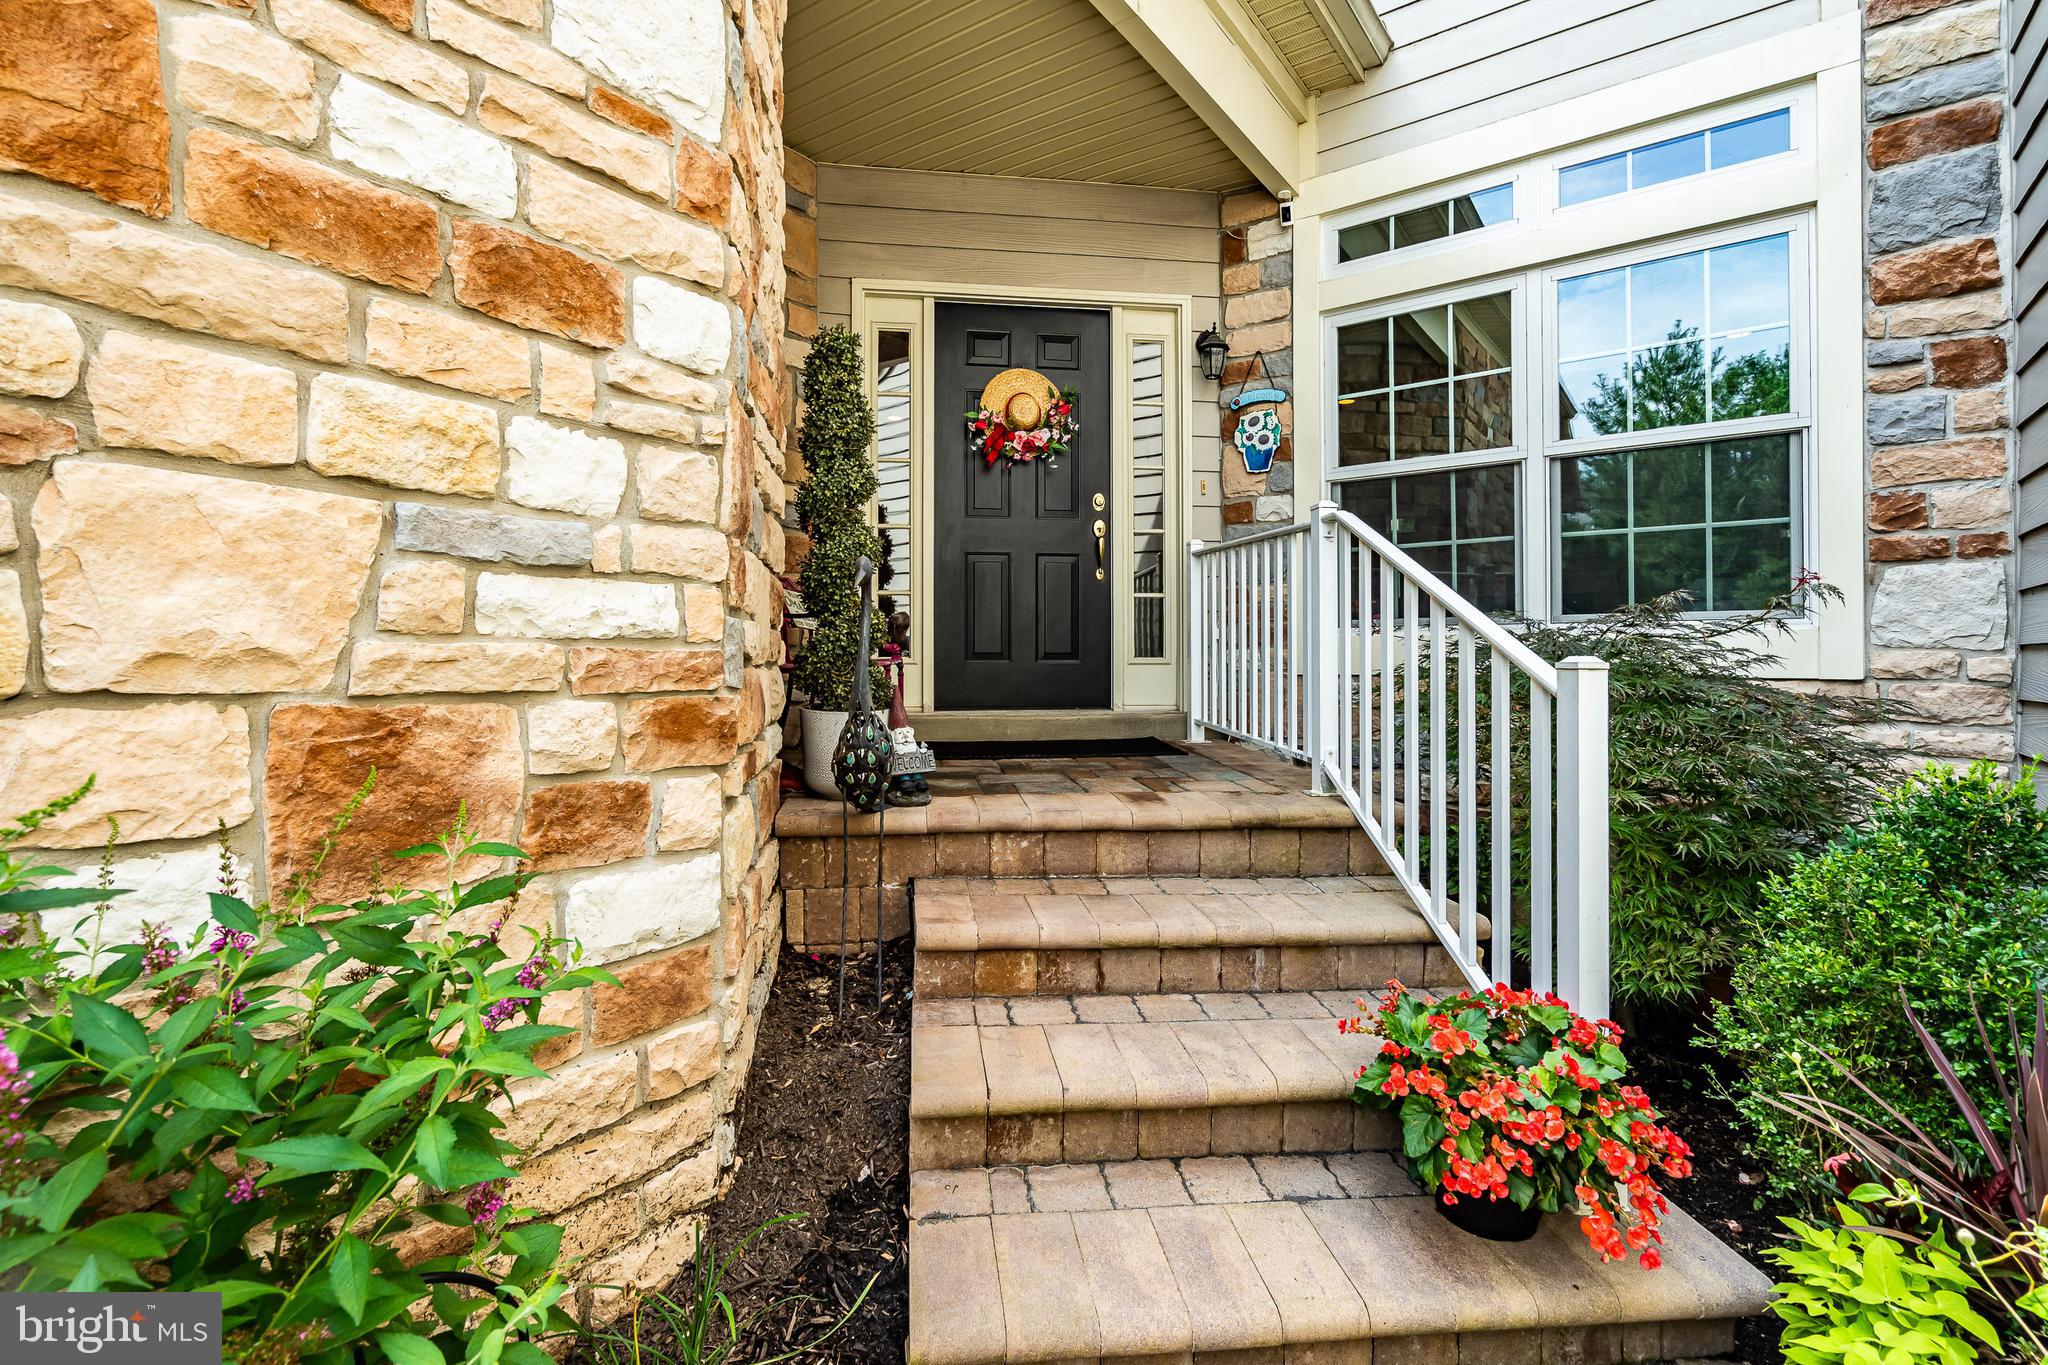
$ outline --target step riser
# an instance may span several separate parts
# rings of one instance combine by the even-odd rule
[[[1737,1322],[1730,1318],[1528,1330],[1409,1336],[1311,1343],[1238,1350],[1063,1358],[1043,1365],[1539,1365],[1647,1365],[1661,1361],[1713,1359],[1733,1354]],[[987,1365],[1027,1361],[1033,1357],[1012,1354],[991,1358]],[[907,1365],[926,1365],[919,1357],[911,1355]]]
[[[910,1125],[911,1170],[966,1170],[985,1166],[1042,1165],[1142,1159],[1390,1151],[1400,1146],[1400,1130],[1388,1115],[1342,1100],[1175,1109],[1140,1109],[958,1118],[914,1118]]]
[[[901,933],[908,924],[909,883],[932,878],[1098,877],[1124,879],[1175,878],[1319,877],[1387,874],[1387,864],[1362,830],[1355,828],[1122,829],[1033,831],[966,829],[944,832],[888,833],[879,860],[876,834],[856,834],[842,844],[835,823],[829,835],[785,835],[781,842],[781,876],[788,898],[788,934],[792,946],[808,951],[838,944],[843,886],[849,888],[848,933],[857,941],[873,941],[877,881],[882,885],[882,923],[889,936]],[[909,821],[899,812],[888,817],[891,829]]]
[[[1320,947],[1139,948],[949,951],[918,950],[915,989],[921,999],[957,999],[978,996],[1071,996],[1382,989],[1390,978],[1414,985],[1456,987],[1465,980],[1443,949],[1418,942]]]

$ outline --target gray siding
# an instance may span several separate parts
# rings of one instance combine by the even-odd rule
[[[1318,172],[1326,173],[1819,21],[1820,0],[1383,0],[1378,9],[1396,45],[1385,63],[1356,88],[1325,97],[1320,107]]]
[[[2048,73],[2042,60],[2048,40],[2048,1],[2008,0],[2005,28],[2011,59],[2012,234],[2011,241],[2014,316],[2012,418],[2017,437],[2014,454],[2019,481],[2015,530],[2019,537],[2020,753],[2024,757],[2048,754],[2048,169],[2048,120],[2042,112],[2048,100]]]

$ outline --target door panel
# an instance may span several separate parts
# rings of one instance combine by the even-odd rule
[[[934,705],[939,709],[1086,709],[1111,705],[1111,563],[1099,560],[1093,522],[1109,519],[1110,449],[1109,314],[1101,311],[942,303],[936,307],[934,393],[941,396],[934,423]],[[1079,430],[1072,451],[1051,468],[1043,462],[990,468],[968,448],[965,413],[972,411],[987,380],[1012,365],[1029,365],[1058,386],[1077,390]],[[1117,544],[1111,527],[1105,545]]]

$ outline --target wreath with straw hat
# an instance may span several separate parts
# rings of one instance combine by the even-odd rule
[[[985,386],[976,412],[967,414],[970,448],[983,457],[985,467],[993,467],[999,459],[1010,465],[1053,460],[1069,451],[1079,425],[1074,413],[1079,394],[1073,390],[1063,390],[1039,372],[1026,368],[1012,368],[998,373]]]

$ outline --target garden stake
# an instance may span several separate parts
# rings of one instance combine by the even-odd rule
[[[848,802],[842,794],[842,900],[840,921],[838,986],[835,1019],[843,1024],[846,976],[847,938],[847,903],[849,891],[850,869],[849,851],[850,845],[850,819]]]

